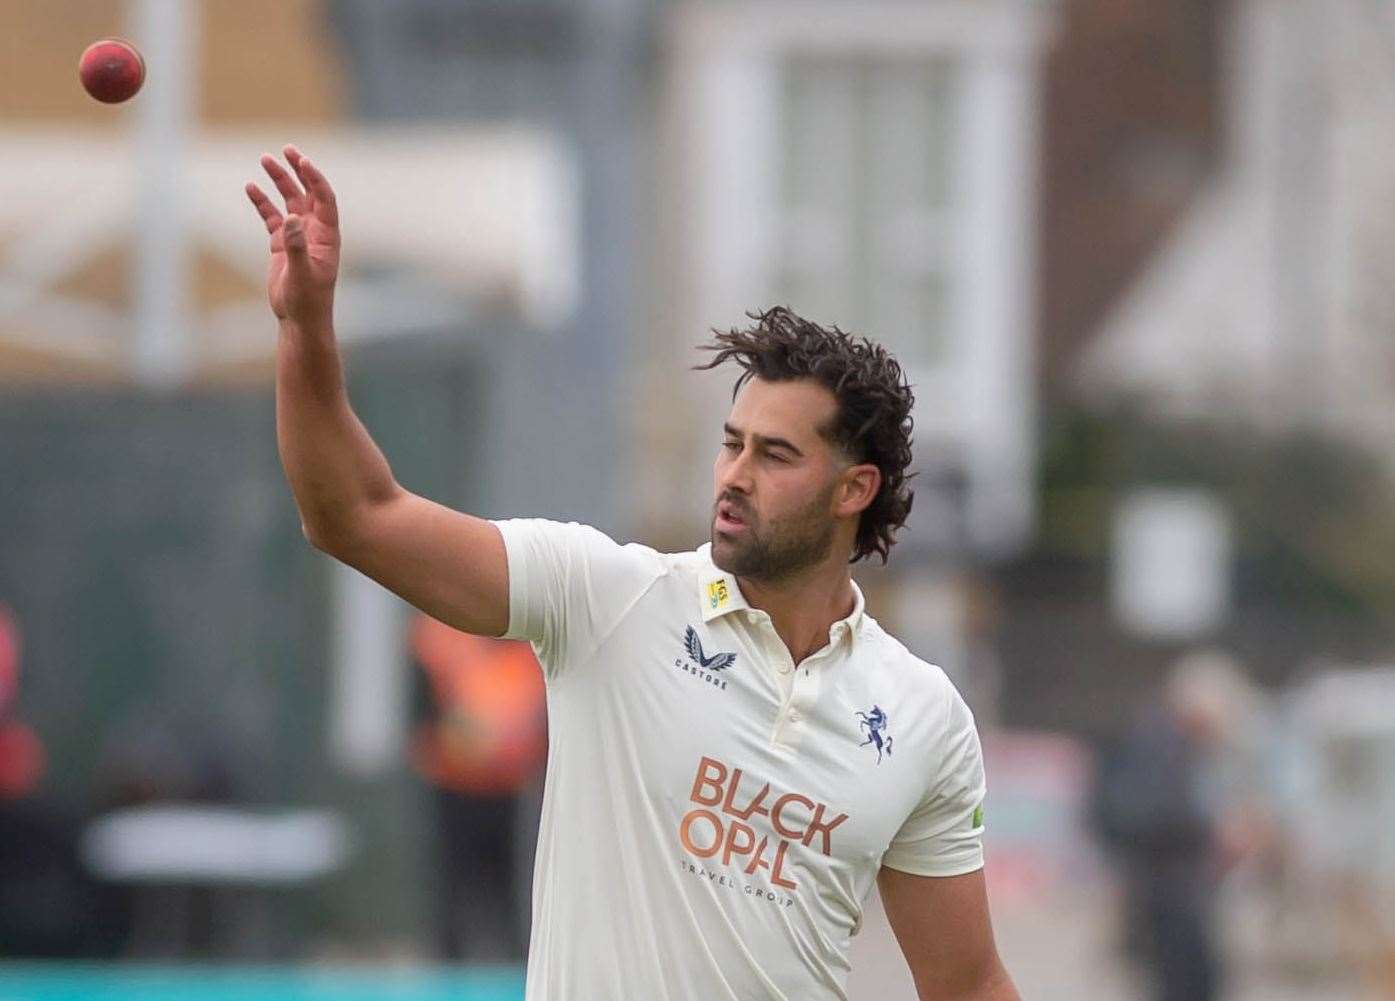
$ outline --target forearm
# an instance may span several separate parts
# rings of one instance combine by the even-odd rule
[[[920,1001],[1019,1001],[1018,994],[998,954],[989,915],[985,876],[983,868],[959,875],[942,877],[920,876],[885,866],[878,873],[878,885],[887,917],[907,961]]]
[[[276,391],[277,438],[279,454],[308,538],[320,548],[330,548],[351,533],[358,514],[374,503],[389,499],[397,488],[389,464],[349,405],[342,366],[331,324],[309,330],[283,320],[278,337]]]
[[[972,984],[961,982],[956,984],[934,977],[917,978],[917,993],[920,1001],[1022,1001],[1008,973],[1001,963],[995,959],[989,971],[973,978]]]
[[[1022,1001],[1007,971],[999,964],[994,974],[984,980],[975,988],[956,997],[956,1001]]]

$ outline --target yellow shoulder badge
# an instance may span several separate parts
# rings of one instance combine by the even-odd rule
[[[725,578],[708,583],[707,590],[710,607],[715,610],[721,608],[730,601],[730,592]]]

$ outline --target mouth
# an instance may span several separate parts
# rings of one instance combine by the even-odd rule
[[[727,534],[733,534],[745,530],[747,526],[747,522],[730,502],[722,502],[718,504],[714,521],[714,526],[717,531]]]

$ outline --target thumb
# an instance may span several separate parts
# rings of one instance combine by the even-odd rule
[[[292,214],[286,217],[283,224],[283,238],[288,260],[288,267],[294,271],[300,271],[308,267],[308,243],[303,221],[300,216]]]

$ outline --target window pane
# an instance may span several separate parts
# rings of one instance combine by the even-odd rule
[[[952,80],[947,63],[887,62],[874,67],[870,74],[870,113],[876,154],[871,163],[884,204],[891,200],[916,209],[943,211],[950,203]]]
[[[806,316],[882,339],[910,367],[930,366],[944,355],[952,270],[949,222],[952,204],[952,71],[946,62],[821,58],[792,58],[785,66],[781,146],[780,245],[776,251],[777,295]]]
[[[780,276],[777,296],[802,314],[819,321],[847,323],[854,278],[849,263],[849,225],[856,216],[850,201],[856,192],[857,159],[853,134],[858,113],[853,66],[796,61],[789,65],[785,74],[781,148],[783,152],[778,262],[773,271]]]

